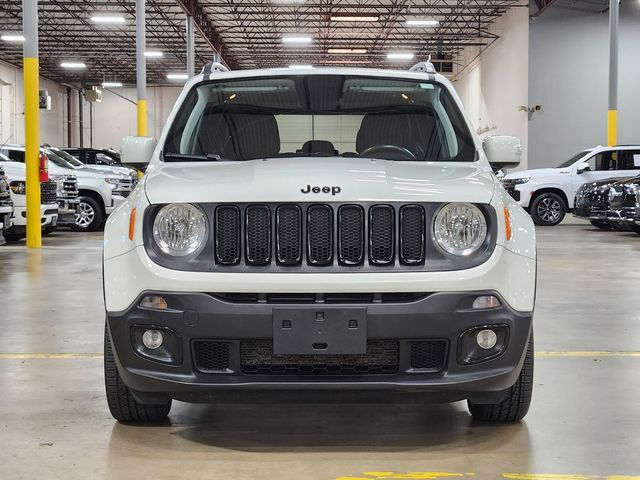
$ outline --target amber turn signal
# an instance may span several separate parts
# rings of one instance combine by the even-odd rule
[[[509,209],[506,207],[504,208],[505,226],[506,239],[507,241],[511,240],[512,236],[511,220],[510,213]]]
[[[136,208],[133,208],[130,215],[129,228],[129,238],[132,242],[134,238],[134,233],[136,214]]]

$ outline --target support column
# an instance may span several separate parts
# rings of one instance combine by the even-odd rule
[[[190,78],[194,75],[195,71],[195,39],[194,32],[193,17],[187,14],[186,21],[186,47],[187,69],[187,74]]]
[[[79,147],[84,147],[84,129],[83,106],[83,96],[84,90],[79,88],[78,92],[78,96],[79,104],[78,102],[79,125]]]
[[[136,0],[136,73],[137,95],[137,135],[142,137],[147,136],[147,116],[146,93],[146,59],[144,55],[145,49],[145,0]]]
[[[619,35],[618,31],[619,21],[619,0],[610,0],[609,17],[609,89],[608,108],[607,131],[607,143],[609,147],[617,144],[618,86],[618,39]]]
[[[67,103],[66,107],[67,111],[67,146],[72,148],[72,107],[71,92],[72,92],[71,88],[67,86],[66,89],[66,97]]]
[[[39,71],[38,48],[38,0],[22,0],[23,35],[25,38],[23,52],[25,129],[26,195],[26,212],[27,228],[26,247],[31,248],[41,248],[41,202],[39,160]]]

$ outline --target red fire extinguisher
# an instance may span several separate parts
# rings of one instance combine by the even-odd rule
[[[39,159],[39,176],[40,182],[48,182],[49,180],[48,167],[48,160],[47,156],[43,153],[41,153]]]

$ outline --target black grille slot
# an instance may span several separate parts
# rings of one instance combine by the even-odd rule
[[[310,264],[319,266],[331,264],[333,259],[333,213],[331,207],[327,205],[311,205],[307,211],[307,247],[308,261]]]
[[[338,249],[340,262],[346,265],[357,265],[362,263],[364,259],[364,213],[362,208],[357,205],[346,205],[340,207],[338,213],[339,220],[338,223],[338,240],[339,244]]]
[[[196,369],[202,372],[215,372],[224,371],[229,368],[230,349],[230,343],[202,340],[193,341],[193,347],[194,361]]]
[[[444,340],[424,340],[426,341],[411,342],[411,368],[416,369],[433,371],[434,372],[442,370],[444,367],[447,348],[447,342]]]
[[[255,265],[265,265],[269,263],[271,259],[271,217],[269,207],[261,205],[248,206],[245,213],[246,223],[246,258],[248,264]]]
[[[41,182],[41,204],[52,204],[57,203],[57,182]]]
[[[215,244],[216,249],[215,253],[217,262],[226,265],[232,265],[239,263],[241,250],[240,241],[240,231],[241,225],[239,208],[235,206],[218,206],[215,212]]]
[[[395,340],[368,340],[367,345],[367,353],[363,355],[277,355],[273,354],[273,344],[271,340],[253,340],[240,342],[241,369],[244,374],[261,375],[299,375],[303,376],[328,375],[354,375],[393,374],[398,372],[399,360],[399,343]]]
[[[302,218],[301,209],[295,205],[284,205],[277,208],[276,218],[277,222],[277,262],[284,265],[296,265],[301,262],[302,252]]]
[[[425,213],[423,207],[416,205],[407,205],[400,208],[400,260],[405,264],[416,264],[424,262],[425,256]]]
[[[369,256],[372,264],[381,265],[387,265],[392,263],[394,259],[394,230],[395,225],[393,208],[388,205],[375,205],[370,208],[369,215]]]

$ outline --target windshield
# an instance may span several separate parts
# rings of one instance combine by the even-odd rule
[[[557,167],[555,168],[564,168],[568,167],[572,165],[578,160],[589,153],[591,151],[589,150],[585,150],[573,156],[568,160],[564,162]]]
[[[56,165],[60,167],[69,169],[73,169],[78,168],[73,165],[54,153],[54,152],[50,150],[46,150],[44,153],[46,154],[48,159]]]
[[[445,87],[433,82],[365,76],[331,75],[292,75],[288,76],[223,80],[203,83],[190,91],[181,107],[169,132],[163,151],[165,161],[203,160],[250,160],[254,159],[311,156],[358,157],[410,161],[476,161],[476,152],[472,137],[457,104]]]
[[[47,156],[52,154],[64,160],[68,163],[74,167],[84,167],[85,165],[77,159],[68,153],[59,149],[53,148],[46,150]]]

